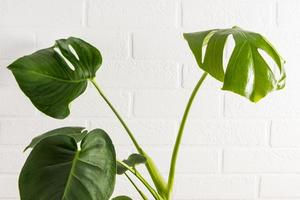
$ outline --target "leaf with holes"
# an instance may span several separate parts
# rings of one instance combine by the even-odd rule
[[[87,80],[94,78],[96,73],[102,62],[102,58],[100,52],[94,47],[81,39],[70,37],[71,38],[57,40],[54,46],[40,50],[30,55],[18,59],[10,65],[8,67],[14,75],[21,89],[30,99],[37,109],[49,116],[60,119],[68,116],[70,112],[69,105],[72,101],[84,92],[87,86]]]
[[[47,200],[51,199],[56,200],[100,200],[108,200],[112,193],[115,185],[116,167],[116,157],[114,147],[108,135],[102,129],[95,129],[86,135],[81,142],[79,150],[75,138],[65,135],[57,135],[44,138],[35,146],[29,156],[21,172],[19,179],[19,183],[20,195],[22,200]]]
[[[274,48],[264,37],[257,33],[247,31],[238,27],[234,27],[230,29],[218,29],[201,32],[183,34],[188,43],[195,57],[199,67],[224,84],[223,85],[222,89],[234,92],[243,96],[254,102],[258,101],[272,91],[282,89],[285,84],[285,72],[283,66],[284,61],[283,60]],[[228,62],[226,69],[225,71],[223,67],[223,53],[226,42],[229,35],[232,35],[235,43],[235,46]],[[277,64],[275,69],[267,63],[266,58],[265,60],[259,51],[260,50],[264,52]],[[205,54],[203,57],[203,46],[207,45]]]

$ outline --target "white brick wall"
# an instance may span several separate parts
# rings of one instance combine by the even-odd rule
[[[71,125],[79,125],[91,128],[98,127],[105,129],[111,136],[116,144],[119,157],[123,158],[134,150],[123,129],[93,89],[89,87],[87,92],[73,103],[71,116],[64,121],[49,118],[38,112],[24,96],[18,88],[11,74],[5,67],[18,57],[53,44],[54,40],[61,37],[78,36],[88,40],[100,49],[104,58],[103,65],[97,75],[97,80],[136,134],[139,141],[158,163],[163,173],[167,175],[171,149],[185,104],[193,86],[201,74],[182,36],[183,32],[201,30],[218,27],[230,27],[234,25],[262,33],[274,43],[287,62],[286,67],[288,78],[285,90],[272,94],[257,104],[253,104],[238,96],[219,90],[221,84],[210,78],[206,80],[197,98],[187,125],[182,150],[179,157],[178,174],[174,192],[175,200],[290,200],[300,199],[300,112],[299,95],[300,83],[299,79],[300,35],[299,21],[300,17],[300,1],[295,0],[65,0],[0,0],[0,200],[18,200],[17,176],[27,155],[22,153],[23,147],[36,135],[57,127]],[[137,194],[123,177],[118,177],[116,194],[128,194],[139,199]]]

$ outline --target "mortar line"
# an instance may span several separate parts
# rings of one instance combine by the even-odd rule
[[[134,43],[133,45],[134,41],[133,41],[134,39],[133,32],[130,32],[128,36],[128,58],[133,60],[135,59],[134,56],[133,47]]]
[[[275,23],[276,27],[279,27],[279,3],[277,0],[275,3]]]
[[[180,67],[179,71],[180,75],[179,73],[179,88],[183,89],[184,87],[184,72],[185,68],[184,64],[180,63],[182,64],[179,64],[179,69]]]
[[[88,2],[85,0],[83,0],[82,5],[82,22],[81,20],[82,27],[87,27],[88,25],[88,15],[87,17],[88,9]]]
[[[272,147],[272,132],[273,120],[270,120],[267,125],[267,131],[266,138],[267,136],[266,140],[267,144],[268,147]]]
[[[175,2],[175,28],[182,28],[183,24],[182,22],[183,20],[183,15],[182,2],[179,0]]]

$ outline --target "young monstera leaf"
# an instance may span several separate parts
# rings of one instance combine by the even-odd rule
[[[234,27],[230,29],[218,29],[201,32],[189,33],[183,34],[188,43],[193,53],[200,68],[215,78],[223,83],[222,90],[228,90],[243,96],[254,102],[258,101],[269,93],[269,92],[283,88],[285,84],[285,72],[283,66],[284,61],[271,44],[262,36],[260,34],[244,30],[238,27]],[[235,43],[235,46],[229,60],[225,70],[223,66],[223,52],[226,41],[229,35],[232,35]],[[266,61],[260,53],[259,50],[263,51],[273,59],[279,72],[277,77],[272,69],[273,66],[269,66]],[[205,55],[203,55],[203,46],[207,45]]]
[[[95,129],[86,135],[81,142],[79,150],[75,138],[67,135],[57,135],[46,137],[36,144],[29,156],[21,172],[19,179],[19,183],[20,195],[22,200],[47,200],[51,199],[56,200],[105,200],[109,199],[114,189],[116,172],[116,158],[114,146],[108,135],[102,129]]]
[[[127,159],[123,160],[124,163],[130,167],[134,167],[133,168],[137,165],[141,164],[145,164],[147,161],[147,160],[143,155],[134,153],[135,154],[131,154]],[[128,169],[126,167],[119,163],[117,163],[117,174],[119,174],[120,175],[125,173]]]
[[[71,38],[57,40],[54,46],[40,50],[30,55],[19,58],[7,67],[11,70],[21,89],[30,99],[37,109],[49,116],[60,119],[68,116],[70,112],[69,107],[70,102],[72,101],[85,91],[87,84],[87,80],[95,77],[95,74],[102,62],[102,58],[100,52],[94,47],[81,39],[70,37]]]

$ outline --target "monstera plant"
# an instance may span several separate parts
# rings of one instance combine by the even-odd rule
[[[188,115],[197,92],[208,74],[224,84],[222,89],[236,93],[256,103],[270,92],[284,88],[285,82],[285,74],[283,66],[284,61],[270,43],[260,34],[244,30],[238,27],[234,27],[230,29],[217,29],[200,32],[188,33],[184,35],[200,69],[204,71],[193,91],[186,106],[178,132],[172,155],[168,180],[165,180],[152,160],[138,143],[130,129],[109,100],[95,80],[96,74],[102,63],[102,58],[100,52],[90,44],[78,38],[58,39],[54,45],[18,59],[8,66],[12,72],[20,88],[38,110],[51,117],[61,119],[67,118],[70,112],[69,104],[84,92],[89,81],[93,84],[101,97],[107,104],[126,131],[137,152],[122,160],[117,159],[115,149],[108,133],[101,129],[87,130],[83,127],[66,127],[53,130],[34,138],[25,150],[32,149],[23,167],[19,179],[20,196],[22,200],[106,200],[110,199],[114,189],[116,175],[122,175],[126,177],[143,199],[172,200],[172,190],[174,183],[176,162]],[[226,67],[223,58],[226,41],[230,35],[234,38],[234,47]],[[152,180],[147,180],[137,169],[135,165],[144,165]],[[270,66],[261,53],[262,51],[272,59],[277,66]],[[119,200],[131,200],[129,196],[119,196],[112,199]]]

